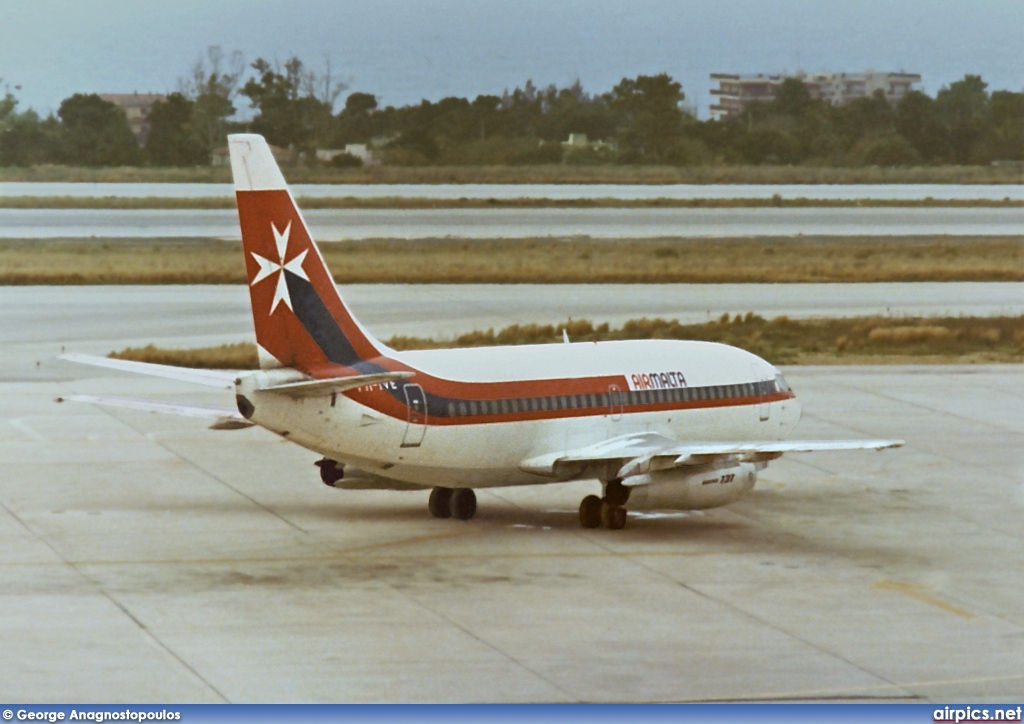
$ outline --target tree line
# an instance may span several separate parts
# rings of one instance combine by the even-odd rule
[[[567,87],[537,88],[531,81],[505,93],[381,108],[375,95],[353,91],[337,109],[346,87],[332,73],[330,65],[314,70],[294,56],[281,65],[260,58],[246,67],[239,52],[228,56],[212,47],[173,92],[150,109],[148,142],[141,148],[132,135],[123,110],[93,94],[75,94],[63,101],[56,114],[43,118],[30,109],[18,112],[16,98],[9,93],[0,102],[0,166],[24,166],[52,163],[87,166],[205,166],[230,132],[255,132],[315,163],[315,149],[342,149],[348,144],[370,144],[382,162],[397,165],[496,165],[557,163],[706,165],[717,164],[856,166],[968,165],[1024,160],[1024,92],[991,91],[979,75],[967,75],[931,96],[912,90],[893,106],[879,94],[839,107],[812,98],[800,79],[785,79],[775,99],[750,105],[738,118],[701,121],[682,110],[683,88],[667,74],[625,78],[606,93],[588,94],[578,81]],[[246,122],[231,120],[246,101],[254,115]],[[359,159],[343,154],[330,161],[336,165],[359,165]],[[585,134],[589,143],[571,146],[564,143],[570,134]]]

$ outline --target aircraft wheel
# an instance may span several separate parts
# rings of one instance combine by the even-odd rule
[[[579,516],[582,527],[592,529],[601,526],[601,513],[602,503],[600,498],[595,495],[588,495],[582,501],[579,508]]]
[[[335,483],[339,480],[343,479],[343,470],[339,468],[337,462],[330,459],[325,458],[314,463],[319,467],[321,480],[324,484],[330,487],[334,487]]]
[[[623,485],[621,481],[616,479],[610,481],[606,484],[604,497],[612,506],[624,506],[628,500],[630,493],[630,488]]]
[[[600,514],[601,524],[606,528],[610,530],[620,530],[624,528],[626,523],[627,513],[626,509],[620,506],[612,505],[605,499],[601,504]]]
[[[450,503],[451,514],[454,518],[462,520],[468,520],[473,518],[476,512],[477,504],[475,493],[472,489],[457,489],[452,492]]]
[[[452,516],[451,502],[453,495],[453,490],[449,488],[439,487],[434,487],[431,492],[428,504],[428,508],[431,515],[436,518],[448,518]]]

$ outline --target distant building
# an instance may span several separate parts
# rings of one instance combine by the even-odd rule
[[[125,111],[130,128],[140,146],[145,146],[149,131],[148,117],[152,107],[156,103],[165,100],[166,96],[162,94],[141,94],[137,93],[125,94],[108,94],[99,94],[101,99],[112,103]]]
[[[880,90],[887,101],[895,105],[921,80],[920,74],[902,72],[876,72],[870,70],[862,73],[828,73],[810,74],[800,71],[793,74],[733,74],[717,73],[711,74],[711,79],[718,82],[719,87],[711,90],[712,96],[717,96],[718,102],[711,106],[711,112],[720,118],[729,118],[740,114],[753,102],[771,100],[776,96],[784,80],[791,77],[803,82],[812,98],[825,100],[834,106],[845,106],[857,98],[870,97]]]
[[[590,141],[586,133],[570,133],[567,141],[560,142],[564,150],[571,151],[587,150],[587,149],[600,151],[610,149],[613,147],[610,143],[603,141]]]
[[[348,144],[342,149],[317,149],[315,153],[317,161],[324,163],[330,163],[339,156],[344,155],[351,156],[360,160],[364,166],[373,166],[379,164],[379,160],[374,156],[372,148],[367,144]]]

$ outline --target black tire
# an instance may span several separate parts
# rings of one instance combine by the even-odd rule
[[[449,488],[439,487],[434,487],[431,492],[428,503],[428,510],[433,517],[443,519],[450,518],[452,513],[451,508],[451,500],[453,496],[453,490]]]
[[[579,510],[579,515],[581,527],[591,529],[598,528],[601,524],[601,511],[602,503],[600,498],[595,495],[587,495],[581,502]]]
[[[477,503],[475,493],[471,488],[453,490],[450,503],[450,508],[451,514],[454,518],[462,520],[470,520],[476,515]]]
[[[336,461],[327,459],[323,459],[316,463],[320,470],[321,481],[326,485],[330,487],[334,487],[335,483],[339,480],[343,479],[343,469],[339,469]]]
[[[622,484],[620,480],[615,479],[610,481],[606,484],[604,498],[608,501],[610,505],[617,506],[624,506],[628,500],[631,490]]]
[[[602,501],[600,515],[602,525],[609,530],[620,530],[625,527],[627,515],[627,511],[624,507],[609,504],[607,500]]]

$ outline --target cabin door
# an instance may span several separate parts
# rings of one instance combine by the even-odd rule
[[[408,423],[401,447],[419,447],[425,436],[427,421],[427,411],[425,395],[422,386],[407,382],[404,386],[404,392],[407,404]]]
[[[768,399],[770,387],[770,383],[773,378],[765,377],[765,373],[758,370],[755,365],[755,376],[758,381],[757,397],[759,402],[758,406],[759,420],[766,423],[770,418],[770,407]]]
[[[623,413],[624,401],[624,397],[622,392],[618,385],[611,384],[608,393],[609,397],[610,413],[612,421],[617,421],[621,419]]]

